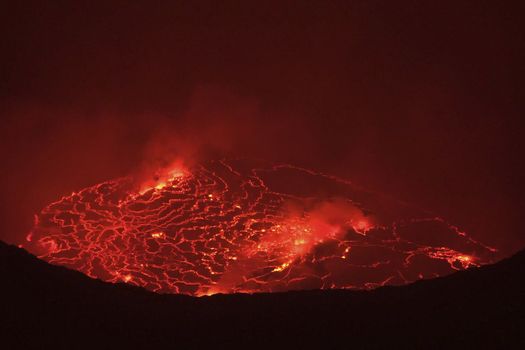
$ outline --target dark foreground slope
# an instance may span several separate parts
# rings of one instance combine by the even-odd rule
[[[515,348],[525,344],[525,251],[493,265],[457,273],[448,277],[425,281],[402,287],[387,287],[368,292],[340,291],[309,291],[269,294],[243,295],[218,295],[210,297],[196,298],[178,295],[159,295],[126,285],[113,285],[90,279],[78,272],[48,264],[20,249],[0,242],[0,257],[2,341],[17,345],[21,349],[33,344],[43,348],[115,347],[173,348],[180,344],[182,348],[212,346],[215,350],[233,346],[278,348],[288,345],[297,348],[318,343],[331,348],[353,348],[397,346],[442,348],[449,346],[467,348],[511,345]]]

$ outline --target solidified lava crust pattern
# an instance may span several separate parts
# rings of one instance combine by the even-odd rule
[[[165,170],[164,176],[155,178],[155,183],[141,186],[129,177],[105,182],[66,196],[44,208],[35,218],[35,225],[27,237],[27,248],[46,261],[78,270],[91,277],[106,281],[130,283],[160,293],[178,293],[198,296],[219,293],[285,291],[289,290],[342,288],[369,289],[384,285],[400,285],[424,278],[430,278],[490,262],[495,250],[476,241],[443,219],[384,196],[365,191],[342,179],[289,165],[268,165],[258,161],[236,160],[216,160],[186,168],[176,167]]]

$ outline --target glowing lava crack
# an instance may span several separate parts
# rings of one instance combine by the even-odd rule
[[[240,292],[263,292],[321,288],[371,288],[387,284],[396,285],[447,274],[455,270],[490,262],[495,250],[475,241],[444,220],[406,205],[360,189],[347,181],[288,165],[268,166],[254,161],[233,160],[229,161],[212,161],[188,169],[172,168],[154,182],[137,188],[129,178],[105,182],[65,197],[43,209],[27,239],[27,248],[46,261],[78,270],[92,277],[112,282],[128,282],[160,293],[181,293],[193,295]]]

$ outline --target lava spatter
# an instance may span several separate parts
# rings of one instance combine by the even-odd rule
[[[82,190],[48,205],[35,218],[35,225],[28,237],[27,248],[46,261],[78,270],[91,277],[108,281],[134,284],[159,293],[179,293],[199,296],[220,293],[249,292],[267,292],[321,288],[373,288],[378,286],[405,284],[419,279],[445,275],[454,271],[491,262],[495,250],[476,241],[444,220],[399,202],[361,189],[342,179],[289,165],[267,165],[258,161],[236,160],[207,162],[187,169],[177,166],[138,186],[129,177],[106,182]]]

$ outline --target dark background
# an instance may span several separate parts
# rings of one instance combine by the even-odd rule
[[[525,246],[521,225],[523,202],[522,136],[523,94],[523,4],[501,1],[351,1],[245,2],[241,4],[196,1],[159,3],[118,1],[15,1],[1,6],[0,76],[1,160],[0,239],[18,244],[31,227],[33,214],[60,196],[107,179],[129,174],[153,160],[179,155],[192,162],[211,153],[253,156],[289,162],[346,177],[363,186],[433,210],[506,255]]]

